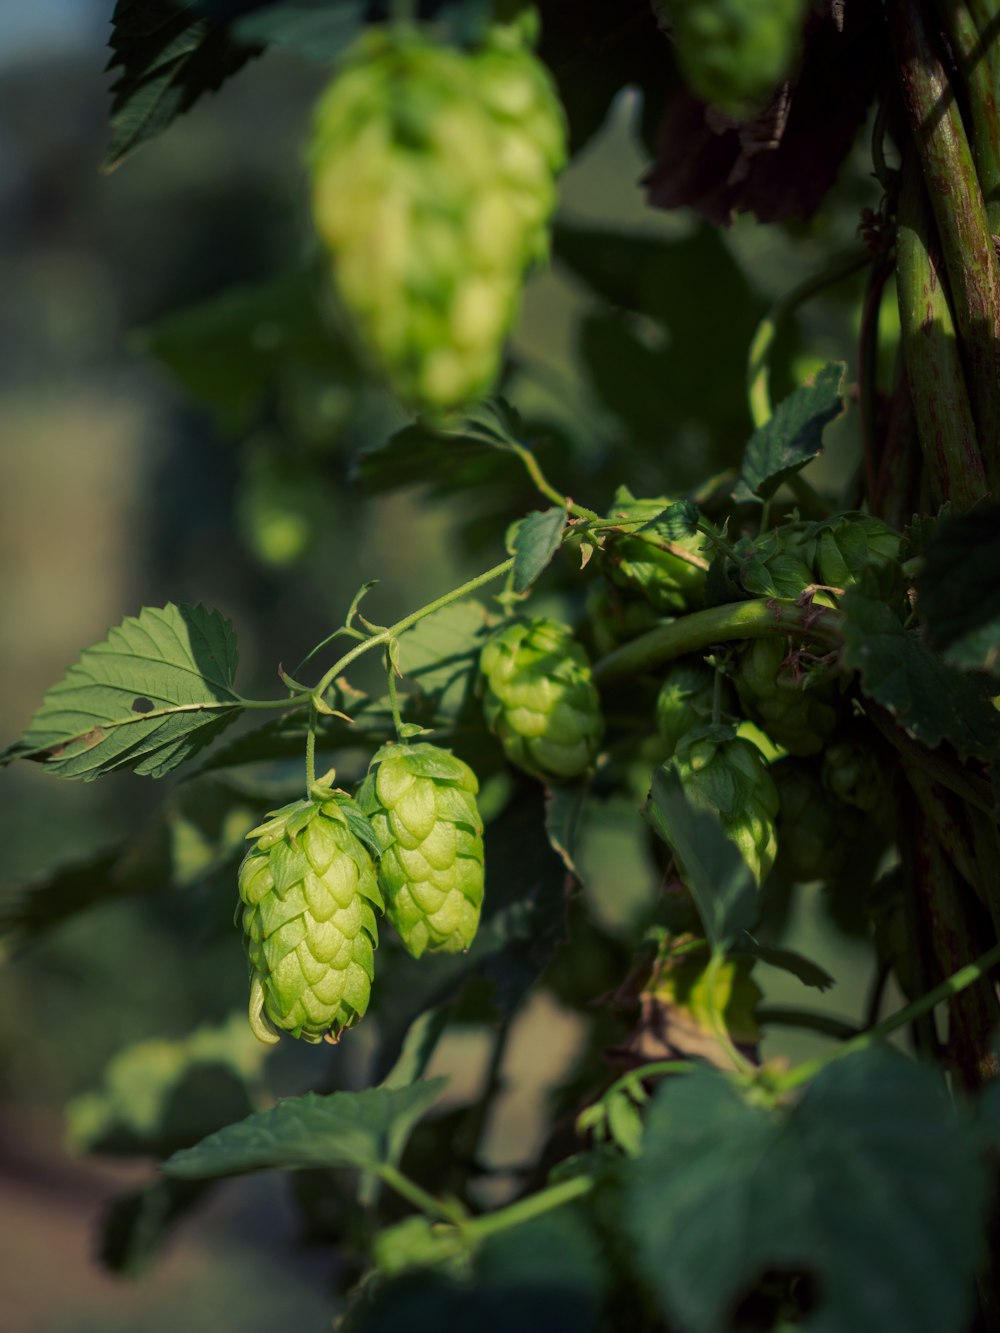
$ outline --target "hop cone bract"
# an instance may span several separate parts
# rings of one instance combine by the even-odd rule
[[[360,807],[368,814],[383,849],[379,864],[379,882],[386,899],[386,913],[409,952],[418,958],[424,952],[457,952],[468,948],[477,931],[484,889],[482,821],[475,801],[479,783],[470,767],[447,751],[427,743],[386,745],[375,754],[358,796]]]
[[[603,720],[587,654],[565,624],[539,617],[511,621],[495,632],[483,647],[479,665],[484,678],[484,712],[488,728],[498,736],[509,759],[524,770],[546,780],[565,781],[582,775],[594,763],[603,733]]]
[[[524,270],[547,253],[546,225],[555,201],[555,176],[566,158],[563,112],[545,68],[521,42],[518,27],[497,27],[484,50],[468,53],[434,44],[415,32],[367,32],[323,96],[317,110],[312,150],[313,210],[319,234],[332,255],[334,283],[368,351],[399,397],[432,415],[445,415],[485,395],[496,375],[504,337],[517,314]]]
[[[832,734],[837,723],[835,684],[829,674],[821,669],[801,671],[788,664],[785,641],[774,636],[754,640],[743,653],[735,679],[740,701],[750,719],[758,724],[774,742],[796,756],[804,756],[818,753]]]
[[[737,736],[732,727],[710,726],[689,732],[679,743],[674,760],[687,796],[697,808],[715,811],[725,833],[736,845],[759,883],[766,877],[773,865],[777,850],[775,825],[779,804],[777,790],[761,752],[750,741]]]
[[[656,718],[658,730],[667,748],[667,756],[672,755],[682,737],[691,730],[710,724],[712,720],[716,688],[716,672],[701,660],[682,660],[669,664],[656,701]],[[731,689],[723,679],[719,682],[720,708],[727,711],[731,704]]]
[[[365,1014],[369,1001],[377,939],[375,908],[383,908],[373,860],[361,837],[367,821],[347,797],[318,787],[315,799],[297,802],[278,810],[248,835],[257,839],[240,866],[239,877],[243,929],[251,976],[250,1021],[260,1040],[275,1042],[277,1028],[315,1043],[328,1035],[333,1040]]]
[[[836,588],[847,589],[853,585],[866,565],[894,568],[898,563],[901,535],[880,519],[859,513],[845,513],[813,526],[805,543],[817,575],[817,581]]]

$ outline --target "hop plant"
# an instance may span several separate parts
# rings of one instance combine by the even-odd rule
[[[370,998],[377,933],[375,910],[383,907],[370,848],[378,845],[365,817],[346,795],[318,785],[311,799],[295,802],[274,812],[247,836],[257,839],[242,861],[238,878],[244,940],[251,969],[250,1024],[260,1040],[273,1043],[281,1030],[309,1041],[334,1040],[364,1015]]]
[[[809,587],[818,582],[810,560],[810,552],[803,540],[803,535],[796,527],[784,526],[766,532],[755,538],[743,538],[732,547],[736,563],[735,573],[744,590],[752,596],[776,597],[787,600],[796,599]],[[825,600],[821,594],[817,600]]]
[[[484,682],[483,704],[487,725],[499,738],[509,760],[542,780],[567,781],[584,774],[597,756],[603,731],[603,720],[587,654],[567,626],[552,620],[537,617],[510,621],[493,634],[483,648],[479,664]]]
[[[419,958],[424,952],[457,952],[469,948],[478,927],[484,889],[483,828],[476,801],[478,782],[472,769],[449,752],[428,743],[384,745],[375,755],[358,795],[359,805],[369,817],[382,846],[378,877],[386,902],[386,914],[410,953]]]
[[[471,54],[433,44],[413,30],[366,33],[318,104],[312,145],[313,209],[317,229],[333,259],[333,278],[342,303],[352,316],[364,345],[399,397],[432,416],[444,416],[485,395],[497,374],[504,336],[517,315],[524,270],[547,254],[547,222],[555,203],[555,177],[566,157],[564,115],[546,70],[521,40],[522,25],[493,27],[486,48]]]
[[[838,718],[835,702],[835,686],[828,672],[820,668],[803,672],[789,662],[784,641],[774,636],[768,636],[753,641],[743,652],[735,679],[740,701],[749,718],[760,726],[772,740],[793,755],[806,756],[818,753],[835,730]]]
[[[778,793],[762,754],[752,742],[736,735],[734,727],[708,726],[690,731],[679,743],[673,760],[689,799],[695,807],[716,812],[727,837],[735,843],[758,883],[763,882],[773,865],[777,851],[776,822],[779,806]]]
[[[701,604],[706,577],[704,561],[700,557],[701,537],[672,538],[654,524],[641,532],[613,534],[605,541],[604,568],[611,582],[619,587],[639,592],[659,614],[682,612]],[[625,521],[652,520],[673,502],[667,498],[635,499],[626,487],[620,487],[608,517]],[[685,558],[684,553],[695,557],[695,561]]]
[[[846,589],[855,584],[864,566],[894,569],[898,564],[901,535],[880,519],[859,513],[845,513],[813,526],[804,544],[817,575],[817,581],[834,588]]]
[[[790,758],[777,761],[770,769],[778,791],[780,804],[777,826],[779,848],[778,867],[793,882],[821,881],[833,884],[846,865],[852,845],[860,835],[859,817],[827,792],[810,767]]]
[[[680,740],[688,731],[710,724],[712,720],[716,694],[716,672],[701,660],[679,660],[670,665],[661,685],[656,704],[656,720],[659,733],[665,744],[667,757],[674,753]],[[725,679],[720,677],[718,684],[720,711],[730,711],[732,702],[732,691]]]
[[[882,771],[875,755],[855,738],[848,738],[826,748],[823,755],[822,780],[828,791],[845,803],[867,813],[878,813],[885,803],[886,793]]]

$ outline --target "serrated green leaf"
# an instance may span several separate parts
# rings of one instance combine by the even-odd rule
[[[948,1099],[935,1072],[884,1048],[842,1058],[819,1073],[790,1111],[755,1104],[725,1076],[702,1070],[660,1085],[647,1114],[643,1153],[632,1169],[626,1212],[642,1268],[667,1319],[691,1333],[725,1333],[734,1306],[769,1272],[806,1274],[813,1303],[805,1325],[816,1333],[884,1333],[889,1328],[915,1333],[959,1333],[971,1308],[988,1194],[988,1177],[969,1126]]]
[[[60,683],[50,689],[16,749],[19,756],[42,763],[59,776],[89,780],[121,767],[154,777],[163,776],[205,745],[242,712],[242,703],[232,688],[237,666],[237,644],[230,622],[215,610],[171,603],[163,608],[144,608],[138,617],[127,617],[103,642],[86,650]]]
[[[565,510],[553,507],[543,511],[534,511],[521,521],[517,528],[512,551],[514,558],[513,581],[515,592],[522,593],[527,592],[541,574],[545,570],[560,547],[566,520]]]
[[[694,809],[686,796],[680,778],[670,766],[662,766],[657,769],[644,815],[654,830],[674,852],[679,862],[681,876],[692,894],[713,952],[726,950],[741,932],[753,926],[758,912],[758,895],[753,875],[737,848],[725,835],[719,822],[711,813]]]
[[[917,582],[919,612],[927,627],[929,646],[942,653],[944,660],[959,669],[985,671],[1000,677],[1000,504],[982,504],[964,515],[943,517],[934,526],[925,548],[926,565]]]
[[[769,499],[786,478],[798,471],[823,451],[823,428],[843,411],[842,387],[846,364],[832,361],[817,372],[812,383],[801,386],[779,404],[770,420],[754,432],[746,448],[740,478],[732,493],[737,500]]]
[[[654,529],[662,536],[674,542],[697,534],[701,520],[700,510],[693,501],[680,501],[669,506],[642,526],[638,531]]]
[[[111,141],[104,162],[105,170],[117,166],[131,151],[166,128],[176,116],[186,111],[205,93],[217,90],[227,78],[238,71],[260,48],[234,42],[224,24],[204,17],[190,4],[151,5],[147,0],[118,0],[112,19],[110,68],[121,67],[121,73],[112,88]]]
[[[439,1078],[399,1088],[376,1087],[357,1093],[310,1094],[280,1101],[275,1107],[220,1130],[192,1148],[174,1154],[161,1167],[167,1175],[188,1179],[219,1176],[262,1169],[293,1169],[348,1167],[375,1172],[397,1160],[412,1128],[440,1096],[448,1080]]]
[[[989,677],[957,671],[927,649],[918,631],[906,631],[897,615],[886,605],[856,588],[842,598],[845,665],[858,671],[864,693],[887,709],[909,735],[931,748],[950,741],[962,758],[974,757],[990,763],[1000,751],[1000,713],[992,706],[990,692],[996,688]]]
[[[467,697],[475,676],[475,666],[487,623],[486,609],[476,599],[467,599],[443,608],[422,620],[400,639],[402,669],[406,681],[416,686],[432,706],[435,714],[447,719],[458,713]]]

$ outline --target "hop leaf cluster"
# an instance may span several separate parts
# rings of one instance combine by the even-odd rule
[[[583,775],[595,761],[603,733],[603,720],[587,654],[567,626],[550,619],[537,617],[513,620],[500,628],[485,644],[479,661],[484,683],[484,713],[488,727],[498,736],[510,761],[543,780],[566,781]]]
[[[761,751],[750,741],[738,736],[732,727],[711,726],[693,729],[679,743],[674,760],[687,796],[696,808],[714,811],[718,816],[725,833],[736,846],[759,883],[763,881],[773,866],[777,850],[776,822],[779,806],[778,793]]]
[[[275,1042],[278,1029],[314,1042],[328,1036],[333,1040],[362,1017],[367,1009],[374,972],[374,951],[378,940],[375,910],[383,907],[371,854],[347,819],[348,797],[318,788],[315,797],[279,809],[247,836],[257,839],[241,864],[238,879],[244,936],[251,976],[250,1021],[260,1040]]]
[[[377,752],[358,795],[360,807],[369,816],[383,849],[379,864],[379,883],[386,899],[386,914],[410,953],[417,957],[426,952],[457,952],[469,948],[478,927],[484,887],[482,823],[476,803],[478,780],[469,766],[445,750],[426,743],[411,745],[387,745]]]
[[[471,54],[436,45],[410,30],[365,34],[318,104],[312,145],[313,211],[319,235],[332,255],[335,286],[367,349],[399,397],[431,415],[443,416],[483,396],[496,376],[504,336],[517,315],[524,269],[547,254],[547,222],[555,203],[555,176],[566,158],[563,112],[544,68],[522,44],[515,29],[497,27],[487,47]]]

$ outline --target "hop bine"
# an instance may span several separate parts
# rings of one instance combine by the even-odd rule
[[[250,1023],[260,1040],[273,1043],[281,1030],[314,1043],[324,1038],[334,1041],[365,1014],[369,1001],[377,939],[375,910],[383,907],[370,850],[378,846],[369,824],[353,801],[343,793],[318,785],[311,799],[295,802],[274,812],[247,836],[257,839],[242,861],[238,878],[244,936],[251,976]]]
[[[595,760],[603,733],[603,720],[587,654],[567,626],[545,618],[514,619],[497,630],[484,646],[479,660],[484,683],[484,711],[487,725],[498,737],[510,762],[543,780],[568,781],[585,773]]]
[[[358,795],[359,805],[369,817],[382,846],[378,877],[386,902],[386,914],[410,953],[417,957],[426,952],[456,952],[468,949],[477,931],[484,891],[483,828],[476,801],[478,782],[471,768],[448,751],[427,743],[385,745],[376,753]]]

